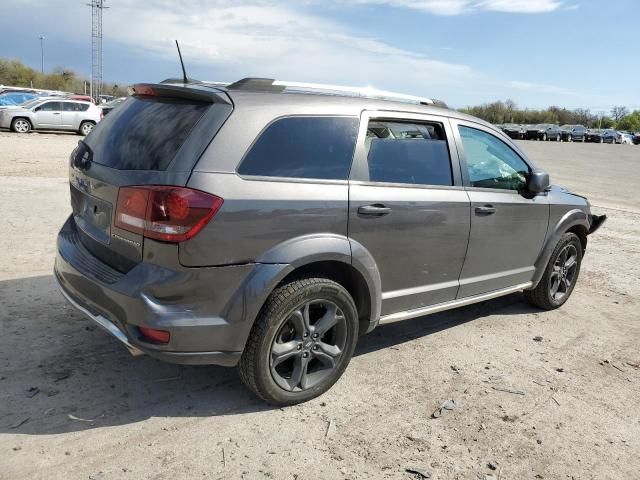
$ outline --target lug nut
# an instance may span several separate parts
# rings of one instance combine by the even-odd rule
[[[300,344],[297,346],[297,350],[301,350],[302,349],[302,345]]]
[[[308,357],[308,353],[306,352],[304,352],[303,355],[304,358],[307,358]]]
[[[318,346],[316,345],[314,345],[313,348],[313,350],[318,350]]]
[[[313,336],[314,339],[317,339],[318,338],[318,334],[316,333],[314,333]]]
[[[308,335],[308,332],[305,332],[303,335],[305,338],[308,337],[309,333]]]

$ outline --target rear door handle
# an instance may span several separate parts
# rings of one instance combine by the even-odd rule
[[[386,215],[390,213],[391,209],[381,204],[374,204],[372,205],[360,206],[358,209],[358,214],[365,216],[375,216],[377,217]]]
[[[476,215],[490,215],[495,213],[496,212],[496,208],[490,205],[487,205],[483,206],[479,206],[475,207],[475,211]]]

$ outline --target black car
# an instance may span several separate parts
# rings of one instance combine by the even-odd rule
[[[582,125],[565,125],[560,127],[561,131],[561,140],[569,142],[576,141],[585,142],[587,134],[588,131],[586,127]]]
[[[117,106],[122,103],[126,100],[126,97],[120,97],[122,98],[117,98],[99,106],[101,108],[103,116],[106,116],[112,110]]]
[[[635,133],[632,140],[634,145],[640,145],[640,133]]]
[[[561,132],[560,128],[556,125],[550,124],[539,124],[529,128],[526,133],[526,139],[531,140],[540,140],[545,141],[550,140],[561,141]]]
[[[617,140],[618,136],[617,130],[610,129],[593,129],[588,132],[587,137],[587,141],[594,143],[606,143],[615,144]]]
[[[506,123],[501,128],[506,135],[513,139],[524,139],[526,131],[522,125],[515,124],[511,123]]]

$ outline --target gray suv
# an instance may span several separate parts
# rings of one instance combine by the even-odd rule
[[[135,356],[144,353],[174,363],[237,366],[243,382],[260,397],[279,406],[313,399],[331,387],[347,367],[359,337],[380,325],[425,315],[521,291],[535,305],[548,310],[565,304],[577,281],[588,237],[606,218],[591,214],[587,199],[549,184],[549,180],[506,135],[484,121],[462,114],[427,99],[368,91],[359,93],[259,79],[245,79],[225,87],[198,82],[135,85],[132,96],[102,120],[71,154],[69,169],[72,211],[58,236],[55,277],[66,300],[120,340]]]

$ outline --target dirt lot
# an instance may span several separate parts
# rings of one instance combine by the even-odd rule
[[[528,306],[519,295],[384,327],[361,339],[357,353],[343,378],[325,396],[300,406],[276,410],[255,399],[241,384],[232,368],[172,366],[148,358],[134,359],[120,345],[67,306],[54,286],[51,275],[57,230],[69,212],[66,159],[79,137],[71,135],[0,133],[0,203],[3,207],[0,272],[0,478],[128,479],[219,478],[328,479],[421,478],[405,469],[421,469],[435,479],[632,479],[640,476],[640,192],[640,146],[520,142],[533,159],[551,172],[552,179],[590,197],[596,211],[611,216],[606,225],[590,242],[579,284],[568,304],[556,312],[540,312]],[[454,398],[457,407],[436,420],[429,416],[445,400]]]

